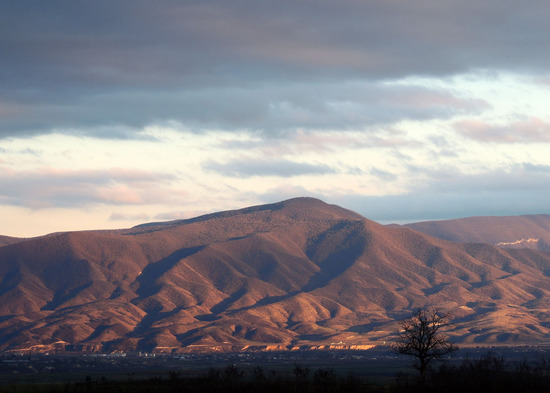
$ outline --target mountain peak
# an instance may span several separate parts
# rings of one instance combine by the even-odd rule
[[[225,218],[261,212],[279,212],[286,214],[295,218],[301,216],[310,215],[311,217],[356,220],[364,220],[364,217],[352,211],[336,205],[328,204],[320,199],[309,197],[296,197],[276,203],[257,205],[240,209],[211,213],[188,219],[168,221],[164,222],[156,222],[141,224],[133,228],[138,228],[158,226],[166,226],[186,224],[201,222],[219,218]]]
[[[365,219],[362,216],[350,210],[345,209],[339,206],[327,203],[319,199],[311,197],[297,197],[275,203],[255,206],[239,210],[237,211],[246,214],[247,213],[266,210],[275,211],[282,211],[288,214],[297,214],[326,215],[336,218],[351,219]]]

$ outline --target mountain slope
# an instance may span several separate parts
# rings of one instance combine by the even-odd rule
[[[450,220],[419,222],[405,225],[406,227],[440,238],[457,242],[470,242],[487,243],[506,248],[526,248],[544,250],[550,250],[550,215],[539,215],[510,216],[498,217],[473,217]]]
[[[407,315],[413,307],[437,305],[453,312],[456,317],[453,335],[457,341],[473,343],[538,343],[549,339],[550,254],[533,250],[505,250],[488,245],[455,243],[439,239],[405,228],[388,228],[366,219],[356,213],[309,198],[299,198],[279,203],[203,216],[195,219],[142,225],[128,230],[61,233],[27,240],[0,247],[0,349],[30,348],[48,350],[55,348],[97,350],[189,351],[194,350],[238,350],[249,347],[270,348],[329,345],[370,345],[389,340],[397,327],[395,320]]]
[[[0,235],[0,247],[11,244],[16,243],[23,240],[25,239],[11,237],[5,236]]]

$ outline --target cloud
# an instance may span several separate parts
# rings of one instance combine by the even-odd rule
[[[144,211],[170,219],[176,218],[183,199],[187,211],[208,211],[306,194],[351,207],[355,202],[362,212],[404,217],[419,214],[440,215],[494,208],[489,199],[501,197],[514,209],[513,195],[537,207],[549,181],[545,149],[550,133],[546,109],[550,54],[545,48],[550,36],[547,17],[550,5],[546,0],[534,0],[528,4],[496,0],[449,2],[434,0],[401,1],[389,0],[303,0],[290,2],[241,0],[197,2],[108,0],[59,2],[29,1],[0,2],[0,186],[0,203],[15,211],[53,207],[83,211],[92,207],[113,220],[129,218]],[[74,170],[96,164],[106,167],[124,167],[137,169]],[[390,196],[384,201],[367,194],[408,193]],[[485,156],[483,143],[493,144]]]
[[[36,74],[32,79],[51,84],[65,80],[83,80],[95,85],[136,86],[153,85],[170,86],[174,83],[221,85],[238,76],[244,80],[247,75],[251,83],[262,79],[268,71],[273,77],[303,79],[313,72],[315,77],[354,73],[377,78],[400,77],[413,73],[432,74],[467,72],[470,68],[517,67],[527,64],[545,71],[547,55],[539,46],[548,35],[545,14],[549,5],[541,0],[532,2],[529,8],[516,4],[503,5],[497,0],[483,2],[467,1],[444,5],[435,0],[417,1],[411,4],[384,0],[360,2],[354,0],[337,2],[319,0],[293,2],[281,7],[279,2],[231,1],[215,1],[196,3],[169,1],[152,4],[132,1],[98,2],[75,1],[62,6],[31,0],[24,5],[2,4],[2,22],[9,33],[3,40],[6,49],[10,49],[9,65],[23,65],[21,72],[38,67],[57,76],[52,82]],[[30,63],[30,59],[39,60],[41,65]],[[512,54],[531,54],[531,58]],[[64,63],[65,69],[54,69]],[[239,72],[241,65],[249,65]]]
[[[23,133],[41,133],[54,131],[77,135],[86,135],[110,139],[145,138],[141,131],[147,125],[177,122],[185,129],[199,132],[206,130],[249,131],[260,132],[271,137],[286,136],[299,130],[357,130],[380,124],[392,124],[406,119],[421,120],[436,118],[448,118],[460,113],[475,113],[488,105],[476,99],[458,97],[446,90],[416,86],[400,86],[368,81],[341,80],[337,82],[293,83],[281,81],[275,84],[267,80],[260,85],[247,87],[223,86],[212,89],[155,89],[136,92],[132,90],[124,91],[82,92],[82,97],[67,96],[65,101],[53,105],[50,101],[51,91],[45,91],[18,116],[0,120],[1,127],[0,137]]]
[[[536,117],[528,117],[503,125],[493,124],[479,120],[472,119],[459,121],[454,124],[454,129],[462,135],[481,142],[500,143],[514,144],[515,143],[546,143],[550,142],[550,123]]]
[[[534,1],[527,7],[515,3],[504,6],[497,0],[482,2],[468,1],[444,5],[434,0],[406,3],[382,0],[368,2],[348,1],[302,1],[289,3],[244,1],[182,2],[172,0],[153,3],[129,1],[70,2],[61,5],[40,1],[0,3],[0,48],[4,60],[0,68],[0,137],[52,132],[84,133],[102,138],[125,138],[137,136],[146,125],[175,121],[195,129],[252,130],[277,135],[281,130],[312,129],[350,129],[402,120],[452,116],[456,111],[475,110],[476,102],[435,89],[388,85],[384,82],[420,75],[439,78],[481,70],[546,73],[550,55],[542,49],[550,37],[545,16],[550,6],[542,0]]]
[[[424,173],[427,179],[419,183],[406,193],[399,195],[369,196],[353,195],[325,195],[326,199],[350,208],[371,219],[385,223],[393,221],[404,222],[445,219],[481,215],[509,215],[550,213],[546,196],[550,194],[550,165],[539,165],[524,163],[473,174],[463,173],[457,170],[438,170]]]
[[[57,207],[82,207],[93,204],[128,205],[134,205],[156,203],[182,198],[182,192],[168,189],[174,175],[114,168],[110,170],[91,170],[75,171],[44,168],[26,172],[4,169],[0,175],[0,199],[4,205],[22,206],[34,209]]]
[[[250,135],[236,134],[232,137],[227,135],[220,137],[214,145],[217,148],[237,153],[241,152],[246,153],[253,151],[265,158],[277,159],[282,156],[303,156],[309,154],[325,156],[337,154],[346,151],[374,148],[392,148],[411,147],[416,149],[425,145],[403,130],[387,128],[364,131],[323,131],[299,130],[282,138],[264,138],[255,134]]]
[[[370,170],[371,174],[376,177],[382,180],[391,181],[395,181],[398,177],[394,174],[388,171],[374,167]]]
[[[550,192],[550,165],[527,163],[515,163],[494,169],[481,170],[476,173],[465,173],[453,168],[448,169],[434,170],[424,169],[423,174],[426,179],[417,185],[414,192],[426,194],[481,193],[487,192],[491,193],[496,192],[511,192],[519,190],[523,192]]]
[[[225,176],[243,178],[247,178],[255,176],[266,176],[289,177],[308,175],[322,175],[335,173],[336,171],[328,166],[323,164],[315,164],[303,162],[298,162],[282,159],[271,160],[245,159],[240,159],[223,163],[212,160],[202,165],[205,171],[213,171]]]
[[[109,220],[114,221],[128,221],[145,220],[149,220],[150,218],[149,214],[143,213],[134,214],[118,213],[112,213],[110,217],[109,216]]]

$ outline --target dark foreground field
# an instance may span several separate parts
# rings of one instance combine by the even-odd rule
[[[386,350],[354,351],[318,351],[164,356],[139,354],[129,355],[3,355],[0,365],[0,393],[51,392],[133,392],[137,393],[176,392],[407,392],[424,391],[447,392],[550,392],[550,350],[546,348],[493,348],[491,349],[463,349],[437,366],[424,383],[418,380],[411,359],[396,355]]]

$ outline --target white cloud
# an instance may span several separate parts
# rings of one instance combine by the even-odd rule
[[[226,162],[209,161],[204,164],[203,168],[208,171],[213,171],[225,176],[234,177],[240,177],[245,178],[257,176],[268,176],[287,177],[302,176],[307,175],[311,176],[335,173],[336,171],[327,165],[316,163],[308,163],[277,159],[277,160],[240,159],[232,161]]]

